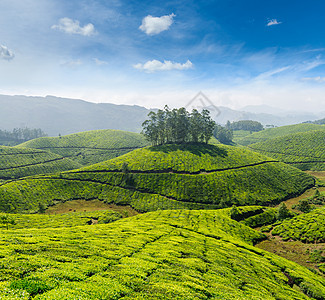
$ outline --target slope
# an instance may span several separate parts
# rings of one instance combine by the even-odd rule
[[[0,282],[0,298],[6,300],[45,299],[49,300],[68,299],[90,300],[95,299],[191,299],[297,299],[325,299],[325,282],[324,278],[295,263],[254,247],[253,243],[264,238],[264,235],[229,218],[228,210],[210,211],[195,211],[179,210],[177,211],[159,211],[121,220],[105,225],[87,226],[53,229],[26,229],[7,231],[0,231],[1,255]]]
[[[46,150],[64,156],[69,156],[69,158],[82,165],[89,165],[111,159],[126,153],[137,148],[139,148],[149,145],[145,138],[141,134],[117,130],[94,130],[92,131],[84,132],[58,137],[45,137],[32,140],[19,145],[19,147],[22,147]]]
[[[40,203],[46,206],[52,205],[58,202],[77,199],[99,199],[109,203],[122,204],[128,204],[138,211],[150,211],[160,209],[183,208],[199,209],[204,208],[218,208],[230,206],[234,204],[239,205],[257,204],[270,205],[292,196],[300,194],[306,189],[314,185],[314,178],[295,168],[240,147],[205,145],[169,145],[165,146],[152,147],[135,150],[117,158],[77,170],[68,171],[57,174],[31,177],[14,182],[7,183],[0,186],[0,210],[11,212],[36,212]]]
[[[268,140],[264,142],[249,145],[249,148],[253,150],[269,156],[286,163],[292,164],[296,167],[305,170],[325,170],[325,131],[321,130],[312,131],[294,134]]]
[[[301,132],[308,132],[314,130],[325,130],[325,126],[313,124],[295,124],[297,125],[292,125],[284,126],[273,128],[266,129],[262,131],[251,134],[235,141],[241,145],[249,145],[255,143],[266,141],[277,137],[281,137],[286,135],[293,134]]]
[[[81,165],[59,155],[52,153],[40,150],[20,148],[12,147],[0,146],[0,180],[5,180],[19,178],[32,175],[39,174],[47,174],[52,173],[79,168]]]

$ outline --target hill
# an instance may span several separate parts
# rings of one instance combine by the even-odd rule
[[[0,95],[0,129],[11,130],[18,127],[40,128],[50,136],[64,135],[84,131],[104,129],[116,129],[137,132],[141,131],[141,123],[145,120],[149,110],[143,107],[126,105],[116,105],[108,103],[99,103],[99,104],[73,99],[59,98],[51,96],[43,97],[10,96]]]
[[[325,170],[325,131],[321,130],[319,131],[311,131],[288,135],[268,140],[264,142],[249,145],[249,148],[253,150],[269,156],[286,163],[290,163],[294,166],[303,170]]]
[[[325,299],[325,282],[324,278],[299,265],[267,252],[254,247],[254,243],[264,238],[264,235],[229,218],[228,210],[208,211],[197,211],[180,210],[176,211],[159,211],[117,221],[111,224],[53,229],[22,229],[6,231],[0,231],[1,249],[0,299],[8,300],[18,299],[22,300],[33,299],[41,300],[74,299],[92,300],[99,299],[239,299],[247,300],[258,299]]]
[[[53,153],[48,152],[40,150],[20,148],[3,146],[0,146],[0,180],[4,180],[15,179],[27,176],[39,174],[47,174],[52,173],[79,168],[81,165],[68,159]]]
[[[299,215],[291,219],[283,221],[280,225],[275,226],[272,232],[273,235],[277,235],[281,236],[285,240],[297,240],[301,241],[305,243],[325,243],[325,207],[319,208],[307,213]]]
[[[45,206],[53,205],[57,202],[78,199],[99,199],[109,203],[122,204],[128,204],[139,211],[150,211],[159,209],[184,208],[198,209],[205,208],[220,208],[234,205],[271,205],[294,195],[299,195],[308,188],[314,185],[315,181],[311,176],[299,170],[261,155],[240,147],[205,145],[168,145],[164,146],[151,147],[135,150],[124,155],[111,160],[80,169],[51,175],[35,176],[12,182],[0,186],[0,210],[11,212],[37,212],[40,203]]]
[[[84,132],[58,137],[44,137],[32,140],[19,145],[18,147],[22,147],[47,150],[65,157],[67,156],[72,160],[82,165],[89,165],[111,159],[126,153],[135,149],[143,147],[148,145],[148,143],[142,134],[135,133],[117,130],[95,130],[93,131]]]
[[[325,130],[325,126],[318,125],[314,124],[295,124],[297,125],[280,126],[282,127],[271,128],[245,136],[241,139],[237,139],[236,142],[241,145],[249,145],[254,143],[263,142],[274,138],[281,137],[286,135],[293,134],[301,132],[306,132],[314,130]]]

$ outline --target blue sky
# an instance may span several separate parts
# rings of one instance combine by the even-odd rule
[[[0,0],[0,94],[51,95],[83,99],[94,102],[107,102],[121,104],[135,104],[150,107],[161,107],[165,104],[175,107],[184,106],[201,90],[216,104],[238,109],[244,106],[265,104],[283,109],[311,111],[325,110],[325,41],[324,22],[325,2],[320,0],[303,1],[299,0],[291,1],[248,0],[244,1],[219,0],[213,1],[161,1],[83,0]]]

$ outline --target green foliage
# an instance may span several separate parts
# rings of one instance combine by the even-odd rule
[[[287,135],[280,137],[268,140],[264,142],[253,144],[249,146],[253,150],[274,158],[286,163],[289,163],[303,170],[325,170],[325,145],[324,141],[325,137],[325,131],[323,130],[311,131]]]
[[[306,213],[310,212],[312,208],[308,200],[309,199],[303,199],[299,200],[298,204],[293,207],[299,210],[304,213]]]
[[[10,215],[6,214],[1,214],[0,217],[0,224],[5,226],[7,229],[8,231],[9,229],[9,225],[15,225],[16,223],[16,221],[14,217]]]
[[[31,140],[18,146],[22,147],[47,150],[62,156],[67,157],[81,165],[89,165],[111,159],[127,153],[137,148],[141,148],[149,144],[141,134],[117,130],[94,130],[92,131],[82,132],[65,136],[53,137],[47,137]]]
[[[167,145],[158,147],[153,147],[136,150],[118,158],[80,169],[46,176],[37,176],[25,178],[21,180],[0,185],[0,210],[8,212],[38,212],[40,202],[44,203],[46,207],[57,202],[78,199],[98,199],[106,202],[125,205],[129,204],[135,209],[142,212],[160,209],[173,209],[188,208],[195,209],[228,207],[234,205],[269,205],[278,202],[287,197],[300,194],[307,188],[314,185],[314,178],[296,169],[281,163],[269,161],[268,158],[239,147],[205,145]],[[128,173],[123,172],[127,163]]]
[[[43,214],[14,214],[8,215],[4,214],[0,214],[0,223],[4,216],[7,216],[16,222],[11,223],[10,229],[14,230],[32,228],[51,228],[70,227],[88,225],[98,222],[98,224],[105,224],[113,222],[122,218],[122,214],[115,211],[105,210],[100,211],[82,212],[73,212],[62,214],[49,215]]]
[[[303,242],[311,243],[320,242],[325,242],[325,208],[319,208],[307,213],[299,215],[291,219],[287,219],[283,221],[280,225],[274,227],[272,234],[281,236],[283,239],[288,240],[290,239],[295,240],[299,240]]]
[[[227,123],[227,129],[231,129],[235,131],[241,130],[250,131],[256,132],[261,131],[264,129],[262,124],[261,123],[257,121],[247,120],[243,120],[234,122],[231,123]]]
[[[315,130],[325,130],[325,126],[323,126],[312,124],[298,124],[294,125],[290,125],[273,128],[266,129],[262,131],[258,132],[256,132],[243,138],[238,140],[237,143],[241,145],[250,145],[250,144],[263,142],[271,139],[302,132],[307,132]]]
[[[41,129],[31,129],[26,127],[24,128],[15,128],[11,131],[4,130],[0,130],[0,145],[13,146],[26,141],[37,138],[47,136]]]
[[[220,125],[216,125],[216,126],[213,132],[213,135],[220,143],[225,144],[231,144],[232,142],[233,137],[233,133],[232,129],[230,129],[223,127]]]
[[[152,145],[161,145],[171,143],[177,143],[181,144],[188,143],[208,143],[213,134],[213,130],[215,126],[215,123],[210,116],[208,110],[203,110],[201,114],[197,109],[193,109],[192,113],[187,112],[185,108],[176,109],[170,110],[167,105],[163,110],[158,110],[157,113],[151,111],[148,115],[149,119],[142,123],[143,128],[142,133]]]
[[[239,220],[240,219],[240,215],[241,215],[239,210],[236,205],[234,205],[231,207],[230,214],[231,219],[235,220]]]
[[[264,235],[236,221],[230,219],[228,210],[192,211],[185,210],[171,211],[159,211],[121,220],[108,225],[82,226],[71,228],[47,229],[29,229],[0,232],[1,249],[0,276],[0,298],[8,300],[33,298],[39,300],[81,299],[85,300],[106,299],[232,299],[309,299],[307,295],[325,296],[325,279],[301,266],[273,254],[254,247],[252,244],[264,238]],[[298,288],[291,288],[288,284],[288,275]]]
[[[284,202],[282,202],[278,208],[276,218],[278,220],[283,220],[287,218],[293,217],[293,213],[289,210]]]
[[[81,165],[59,155],[44,151],[40,150],[29,149],[12,147],[0,146],[0,178],[5,180],[21,178],[22,177],[39,174],[46,174],[79,168]]]

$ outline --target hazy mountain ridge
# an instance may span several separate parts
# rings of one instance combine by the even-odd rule
[[[14,96],[0,95],[0,129],[5,130],[11,130],[18,127],[40,128],[51,136],[63,135],[85,131],[103,129],[115,129],[136,132],[140,132],[142,123],[147,117],[150,110],[144,107],[133,105],[119,105],[108,103],[94,103],[76,99],[62,98],[51,96],[42,97]],[[254,113],[254,106],[247,107],[247,111],[234,110],[220,105],[219,109],[221,113],[215,117],[212,110],[211,115],[217,123],[224,124],[228,121],[249,120],[260,121],[263,125],[272,124],[276,126],[289,125],[322,118],[324,114],[289,112],[280,111],[277,115],[263,112],[268,107],[256,108]],[[274,108],[269,111],[275,112]]]

